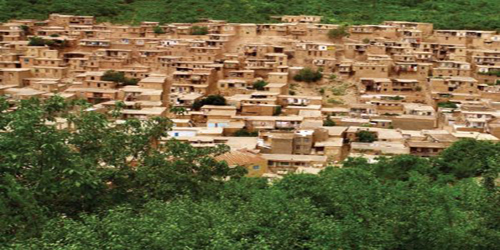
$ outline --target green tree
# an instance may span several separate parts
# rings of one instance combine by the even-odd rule
[[[34,36],[36,37],[31,37],[29,40],[28,46],[45,46],[46,44],[46,42],[43,38],[39,37],[38,37]]]
[[[244,128],[237,130],[233,135],[233,136],[238,137],[256,137],[258,136],[258,132],[256,131],[249,131],[248,129]]]
[[[447,101],[449,102],[439,102],[437,105],[438,107],[447,108],[455,109],[459,107],[454,103],[452,102]]]
[[[186,108],[177,106],[172,106],[169,111],[174,114],[176,115],[180,115],[181,116],[186,114],[187,112]]]
[[[331,118],[329,114],[323,122],[323,126],[325,126],[329,127],[336,126],[336,124]]]
[[[344,37],[348,37],[349,35],[347,26],[343,25],[338,28],[329,30],[327,34],[330,39],[339,39]]]
[[[294,80],[296,81],[309,83],[316,82],[322,79],[323,76],[320,70],[317,70],[315,71],[310,68],[303,68],[294,76]]]
[[[206,248],[223,249],[250,249],[257,245],[261,248],[270,249],[322,249],[380,248],[385,249],[457,249],[464,248],[495,249],[499,235],[496,202],[491,201],[492,193],[471,179],[460,181],[453,185],[438,182],[414,172],[405,180],[380,178],[372,170],[360,168],[327,168],[318,175],[302,174],[289,175],[271,185],[263,179],[234,179],[225,183],[221,190],[210,197],[195,199],[184,197],[168,202],[151,200],[140,210],[125,206],[109,210],[101,216],[83,214],[79,220],[68,218],[56,218],[47,224],[40,237],[16,243],[17,249],[82,249],[154,249],[158,248],[179,249],[185,248],[200,249]]]
[[[275,107],[273,112],[273,116],[277,116],[281,115],[282,111],[282,107],[279,105]]]
[[[373,142],[377,140],[377,135],[373,132],[363,130],[356,132],[357,141],[360,142],[369,143]]]
[[[191,35],[207,35],[208,33],[208,27],[202,26],[196,26],[196,25],[191,27]]]
[[[267,81],[259,80],[253,83],[253,89],[261,91],[265,89],[263,88],[268,85]]]
[[[101,78],[101,80],[106,81],[111,81],[117,83],[121,85],[137,85],[137,84],[139,81],[139,79],[135,78],[130,78],[126,77],[124,73],[112,70],[109,70],[105,72]]]
[[[226,178],[240,178],[246,172],[241,168],[230,168],[223,162],[217,162],[212,157],[227,151],[227,147],[222,146],[206,149],[196,149],[189,145],[174,141],[159,142],[160,138],[164,138],[171,124],[166,118],[158,117],[148,120],[129,119],[122,123],[116,124],[104,114],[86,111],[88,106],[77,101],[67,102],[60,97],[56,96],[43,101],[37,99],[23,100],[18,103],[16,111],[4,112],[9,107],[4,99],[0,97],[0,191],[0,209],[3,226],[0,232],[0,238],[4,239],[35,234],[46,218],[52,218],[64,215],[74,218],[83,213],[91,213],[124,203],[139,207],[151,199],[155,199],[167,201],[183,195],[201,197],[221,189]],[[65,120],[66,128],[56,128],[54,121]]]
[[[443,151],[439,156],[437,160],[437,167],[441,173],[450,174],[458,178],[464,178],[481,176],[483,174],[487,172],[496,176],[500,170],[497,163],[500,159],[500,145],[497,143],[495,144],[488,141],[484,141],[469,139],[465,139],[454,143],[453,145]]]
[[[164,34],[166,33],[162,27],[160,26],[155,26],[153,30],[155,34]]]
[[[210,95],[200,100],[197,100],[193,103],[192,108],[194,110],[199,110],[205,105],[211,105],[222,106],[226,105],[226,100],[223,96],[219,95]]]

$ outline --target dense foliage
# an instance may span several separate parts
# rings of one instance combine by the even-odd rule
[[[257,80],[259,81],[255,81],[252,86],[253,86],[253,89],[261,91],[263,91],[268,84],[266,81],[262,80]]]
[[[256,137],[258,136],[258,132],[256,131],[249,131],[248,129],[244,128],[237,130],[233,135],[233,136],[238,137]]]
[[[376,133],[368,131],[363,130],[356,133],[357,140],[358,142],[369,143],[373,142],[377,140],[377,136]]]
[[[23,0],[5,0],[0,2],[0,20],[6,20],[12,18],[32,18],[45,19],[51,13],[58,13],[97,16],[100,20],[127,23],[137,23],[141,21],[178,22],[193,22],[201,18],[225,19],[231,22],[271,22],[270,15],[299,14],[322,15],[325,23],[373,24],[388,20],[397,20],[431,22],[438,28],[445,29],[485,29],[494,30],[500,28],[500,19],[498,15],[500,8],[497,0],[360,0],[225,0],[213,1],[191,0],[175,1],[169,0]]]
[[[340,26],[339,28],[330,30],[327,35],[331,39],[338,39],[349,36],[348,29],[346,26]]]
[[[458,108],[457,104],[456,104],[452,102],[448,101],[449,102],[440,102],[436,105],[439,107],[444,108],[449,108],[454,109]]]
[[[163,30],[163,28],[159,26],[155,26],[153,30],[155,34],[163,34],[167,33]]]
[[[225,178],[242,176],[243,172],[238,168],[231,169],[224,163],[217,162],[211,157],[228,151],[226,147],[218,147],[211,149],[195,149],[188,145],[173,141],[161,143],[159,139],[165,136],[171,122],[164,118],[156,118],[146,121],[132,119],[118,123],[112,122],[112,118],[100,113],[84,111],[89,107],[84,102],[66,102],[59,97],[55,97],[43,102],[36,99],[21,101],[15,111],[8,111],[9,105],[4,99],[0,99],[0,191],[0,242],[4,239],[15,237],[22,238],[38,233],[45,220],[52,217],[63,215],[73,218],[81,213],[95,213],[123,203],[138,206],[151,199],[170,200],[178,196],[189,195],[200,197],[221,187]]]
[[[332,120],[330,115],[329,114],[323,122],[323,126],[329,127],[336,126],[336,125],[335,121]]]
[[[199,26],[193,26],[190,33],[192,35],[204,35],[208,34],[208,28],[204,26],[203,27]]]
[[[321,71],[320,69],[316,70],[314,70],[310,68],[302,68],[293,78],[294,80],[300,82],[304,82],[309,83],[316,82],[321,80],[323,76]]]
[[[200,99],[195,101],[192,106],[192,109],[195,110],[199,110],[205,105],[209,105],[222,106],[226,105],[226,100],[223,96],[219,95],[210,95],[205,98]]]
[[[109,70],[105,72],[101,78],[101,80],[106,81],[111,81],[117,83],[121,85],[137,85],[137,84],[139,81],[139,79],[126,77],[124,73],[112,70]]]
[[[20,102],[14,111],[4,99],[0,99],[0,248],[5,249],[495,249],[500,243],[500,194],[495,184],[500,168],[500,145],[484,141],[464,140],[457,142],[435,158],[427,159],[406,155],[380,159],[372,164],[361,158],[348,159],[342,168],[327,168],[318,175],[298,174],[288,176],[271,184],[260,178],[242,178],[243,168],[229,168],[226,163],[214,161],[213,156],[226,152],[227,148],[199,149],[174,141],[161,141],[171,124],[165,117],[144,121],[132,119],[125,122],[114,122],[115,110],[108,115],[86,111],[89,106],[81,101],[64,102],[59,96],[44,101],[33,99]]]

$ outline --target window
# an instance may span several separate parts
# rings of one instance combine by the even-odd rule
[[[253,170],[259,170],[260,168],[260,166],[258,165],[254,165],[253,168]]]

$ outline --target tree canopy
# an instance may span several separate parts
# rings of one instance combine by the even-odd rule
[[[265,86],[269,85],[267,84],[269,83],[263,80],[258,80],[253,83],[253,89],[261,91],[264,90]]]
[[[321,70],[314,70],[310,68],[303,68],[295,75],[293,79],[296,81],[300,82],[304,82],[309,83],[316,82],[321,80],[323,76]]]
[[[139,81],[139,79],[126,77],[124,73],[112,70],[107,70],[101,78],[101,80],[106,81],[110,81],[123,85],[137,85],[137,84]]]
[[[192,108],[194,110],[199,110],[205,105],[209,105],[222,106],[226,105],[226,100],[223,96],[219,95],[210,95],[206,97],[199,100],[197,100],[193,103]]]
[[[245,171],[242,167],[231,168],[224,162],[217,162],[213,157],[226,152],[228,147],[198,148],[173,140],[163,140],[172,122],[160,117],[147,120],[130,119],[120,123],[105,114],[89,111],[87,102],[78,100],[68,101],[56,96],[45,100],[20,100],[12,110],[12,104],[0,97],[0,248],[5,249],[495,249],[500,242],[500,194],[497,185],[500,144],[469,139],[458,141],[437,157],[427,159],[408,155],[380,158],[373,164],[362,158],[347,159],[342,168],[327,167],[319,175],[291,174],[271,183],[262,178],[244,178]]]
[[[497,0],[457,0],[453,1],[445,0],[388,0],[384,1],[340,0],[219,0],[216,5],[210,1],[195,0],[175,1],[153,0],[9,0],[0,1],[0,20],[5,21],[12,18],[29,18],[46,19],[49,14],[54,13],[97,16],[98,20],[125,23],[139,23],[143,21],[157,21],[162,23],[179,22],[195,22],[202,18],[208,17],[242,23],[254,22],[259,23],[274,21],[269,16],[278,15],[322,15],[325,23],[346,24],[375,24],[389,20],[427,22],[432,22],[438,29],[469,29],[496,30],[500,25],[500,20],[496,17],[500,8]]]

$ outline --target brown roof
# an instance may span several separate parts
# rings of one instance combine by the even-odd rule
[[[241,165],[242,166],[250,164],[254,164],[260,161],[264,161],[265,159],[258,154],[252,152],[247,150],[239,150],[235,151],[232,151],[216,157],[215,159],[219,161],[225,161],[227,162],[229,166]]]

